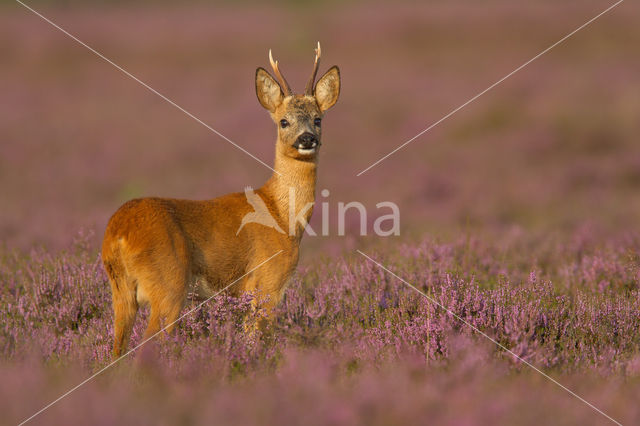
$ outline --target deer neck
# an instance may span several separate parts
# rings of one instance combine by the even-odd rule
[[[300,213],[307,223],[311,217],[315,200],[316,173],[317,167],[317,157],[312,161],[301,161],[285,155],[280,148],[283,145],[278,142],[276,146],[276,153],[274,165],[275,172],[262,188],[277,213],[279,222],[286,226],[284,230],[288,233],[291,216],[297,217]],[[295,239],[301,239],[304,230],[299,221],[295,226]],[[290,212],[290,206],[295,205],[295,212]],[[301,214],[304,209],[305,213]]]

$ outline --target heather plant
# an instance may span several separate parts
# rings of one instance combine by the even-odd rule
[[[282,52],[294,83],[307,75],[308,46],[320,39],[341,66],[344,90],[323,143],[321,187],[330,190],[330,204],[358,200],[370,211],[383,199],[397,203],[402,213],[401,238],[361,239],[358,215],[346,214],[346,235],[304,239],[298,268],[269,327],[248,334],[246,326],[262,316],[251,308],[253,295],[223,293],[180,320],[174,335],[161,335],[70,394],[33,420],[35,424],[439,424],[609,424],[608,420],[476,332],[475,327],[624,424],[640,424],[640,236],[638,232],[640,168],[638,81],[639,4],[627,1],[362,176],[356,173],[602,9],[599,2],[411,2],[377,3],[345,2],[310,5],[248,3],[114,4],[57,7],[52,1],[34,7],[262,160],[273,158],[273,144],[263,139],[272,125],[256,105],[251,76],[237,70],[253,70],[268,47]],[[110,212],[129,198],[152,195],[203,200],[260,183],[268,172],[253,160],[140,87],[23,8],[7,3],[0,14],[0,93],[0,424],[17,424],[109,364],[113,332],[110,290],[97,252]],[[443,310],[354,251],[359,248],[447,309]],[[141,342],[146,311],[142,308],[132,334],[131,349]],[[322,230],[322,210],[316,210],[310,226]],[[339,222],[330,208],[330,230]],[[189,299],[185,313],[199,302]],[[95,231],[77,234],[82,226]]]
[[[637,237],[627,236],[603,245],[581,245],[579,250],[567,254],[567,247],[556,245],[557,255],[543,267],[533,263],[522,269],[517,251],[497,257],[495,246],[510,242],[461,239],[445,243],[428,239],[416,245],[406,244],[396,252],[370,254],[451,312],[442,309],[367,260],[358,257],[318,260],[313,268],[301,269],[287,290],[273,322],[265,331],[246,332],[246,319],[261,315],[250,307],[253,295],[222,294],[181,320],[175,334],[160,337],[100,376],[108,399],[115,398],[111,389],[118,381],[128,380],[131,391],[159,380],[164,387],[185,386],[195,380],[206,392],[252,394],[249,383],[277,383],[320,397],[315,393],[342,392],[357,406],[357,388],[372,380],[376,387],[385,384],[396,367],[409,376],[398,380],[423,381],[445,373],[466,377],[477,369],[490,371],[480,382],[494,374],[509,387],[519,388],[532,373],[521,361],[484,339],[471,328],[477,328],[520,357],[546,371],[575,381],[576,375],[622,380],[621,396],[640,378],[640,300],[637,258],[628,255],[639,250]],[[29,386],[65,390],[63,386],[52,385],[48,375],[74,369],[73,379],[89,375],[111,362],[109,352],[113,332],[109,288],[98,257],[88,247],[80,245],[57,256],[35,251],[26,256],[3,252],[1,300],[4,323],[0,337],[3,363],[13,374],[36,365],[39,372]],[[322,400],[339,416],[343,409],[346,421],[360,415],[330,398]],[[464,260],[477,266],[473,276],[455,267]],[[536,253],[535,237],[528,244],[532,258],[545,255],[548,246]],[[133,336],[134,345],[142,339],[142,321],[137,321]],[[408,414],[400,410],[385,417],[390,423]],[[234,409],[200,401],[210,411]],[[440,377],[456,389],[464,384]],[[518,404],[505,401],[507,413]],[[260,418],[256,412],[240,418]],[[301,414],[295,410],[287,415],[295,418]],[[571,398],[556,389],[559,398]],[[138,379],[130,382],[129,371]],[[68,379],[56,382],[72,385]],[[376,401],[384,395],[370,396]]]

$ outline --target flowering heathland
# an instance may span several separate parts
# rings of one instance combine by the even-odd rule
[[[125,382],[125,394],[134,401],[146,394],[146,404],[163,396],[149,383],[160,380],[167,393],[184,393],[172,414],[203,409],[193,418],[233,418],[238,402],[226,406],[219,400],[262,398],[271,386],[279,387],[279,396],[272,396],[236,418],[257,421],[262,417],[302,419],[316,400],[327,409],[315,420],[351,422],[367,405],[366,399],[406,404],[387,412],[381,423],[399,421],[410,415],[445,415],[432,403],[460,394],[468,398],[482,386],[492,389],[500,383],[498,414],[480,403],[473,405],[468,414],[481,419],[507,419],[528,404],[549,404],[549,415],[559,415],[560,407],[573,407],[571,421],[599,416],[553,384],[545,383],[521,362],[475,333],[469,325],[481,330],[525,360],[553,375],[560,375],[618,411],[611,413],[638,420],[637,407],[620,405],[631,388],[637,391],[640,374],[640,319],[639,264],[640,238],[629,234],[596,245],[582,234],[575,235],[571,244],[546,243],[511,234],[491,243],[471,238],[445,243],[428,240],[378,255],[375,249],[368,253],[469,324],[462,322],[360,255],[318,262],[313,269],[302,269],[287,290],[274,321],[264,332],[245,333],[245,321],[258,314],[251,311],[251,296],[220,295],[181,321],[175,335],[159,337],[150,349],[135,354],[99,377],[100,388],[80,389],[59,407],[99,395],[111,404],[126,407],[128,403],[116,389]],[[27,256],[4,253],[0,267],[2,319],[1,347],[7,379],[1,387],[16,421],[48,402],[45,396],[59,393],[109,363],[112,334],[110,292],[99,258],[81,245],[56,257],[34,252]],[[119,414],[129,421],[140,418],[152,423],[160,419],[154,410],[128,418],[129,407]],[[288,414],[270,411],[292,396],[302,399],[299,407],[288,407]],[[48,423],[66,410],[55,406],[41,418]],[[556,396],[527,397],[528,385]],[[622,383],[607,398],[593,389],[613,387],[613,381]],[[132,340],[140,341],[144,323],[138,320]],[[10,388],[23,379],[22,391],[12,394]],[[81,410],[78,421],[95,415]],[[215,402],[203,399],[202,392],[210,392]]]
[[[42,424],[486,424],[608,424],[608,420],[353,250],[360,249],[466,321],[624,424],[640,423],[640,276],[640,143],[638,56],[640,3],[624,2],[359,178],[357,173],[604,9],[602,2],[495,2],[281,2],[98,3],[97,7],[46,1],[36,9],[267,163],[273,158],[273,126],[256,101],[253,70],[267,64],[269,47],[285,58],[293,83],[308,74],[309,47],[319,40],[341,70],[344,88],[335,111],[325,120],[318,186],[331,192],[318,203],[362,202],[371,213],[379,201],[394,201],[402,211],[401,237],[362,241],[353,210],[345,219],[346,237],[303,238],[301,262],[271,326],[262,333],[245,333],[245,320],[255,320],[248,296],[223,294],[180,322],[175,334],[157,339],[152,348],[123,360],[32,420]],[[110,213],[129,198],[152,195],[205,200],[263,182],[270,172],[20,6],[8,3],[0,15],[0,88],[0,422],[15,425],[111,362],[112,316],[109,289],[97,250]],[[311,227],[341,234],[336,209],[317,206]],[[70,248],[71,239],[82,227],[95,231]],[[144,322],[137,321],[130,347],[141,341]]]

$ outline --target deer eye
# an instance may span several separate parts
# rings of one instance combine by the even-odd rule
[[[283,120],[280,120],[280,125],[283,129],[284,128],[288,127],[290,123],[285,119],[281,119]]]
[[[320,127],[321,125],[321,121],[323,121],[319,118],[315,118],[314,122],[315,126]]]

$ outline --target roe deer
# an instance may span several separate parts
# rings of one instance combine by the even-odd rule
[[[257,68],[255,79],[257,97],[261,105],[268,110],[277,127],[274,173],[263,186],[254,192],[249,188],[244,192],[234,193],[210,200],[200,201],[159,198],[142,198],[129,201],[120,207],[108,222],[102,247],[102,258],[111,285],[114,314],[114,358],[126,352],[139,304],[150,304],[150,317],[144,336],[145,340],[160,331],[163,323],[171,331],[186,301],[188,291],[193,290],[200,297],[209,297],[226,285],[243,276],[230,290],[235,294],[252,291],[268,296],[264,308],[268,315],[281,298],[286,284],[297,264],[300,242],[305,226],[311,216],[315,196],[316,174],[321,135],[321,120],[325,112],[337,102],[340,89],[339,68],[333,65],[314,85],[321,52],[318,42],[313,70],[303,94],[294,94],[269,51],[269,58],[276,80],[264,68]],[[260,213],[271,215],[272,221],[253,220],[251,214]],[[249,274],[242,276],[280,250],[281,254]]]

